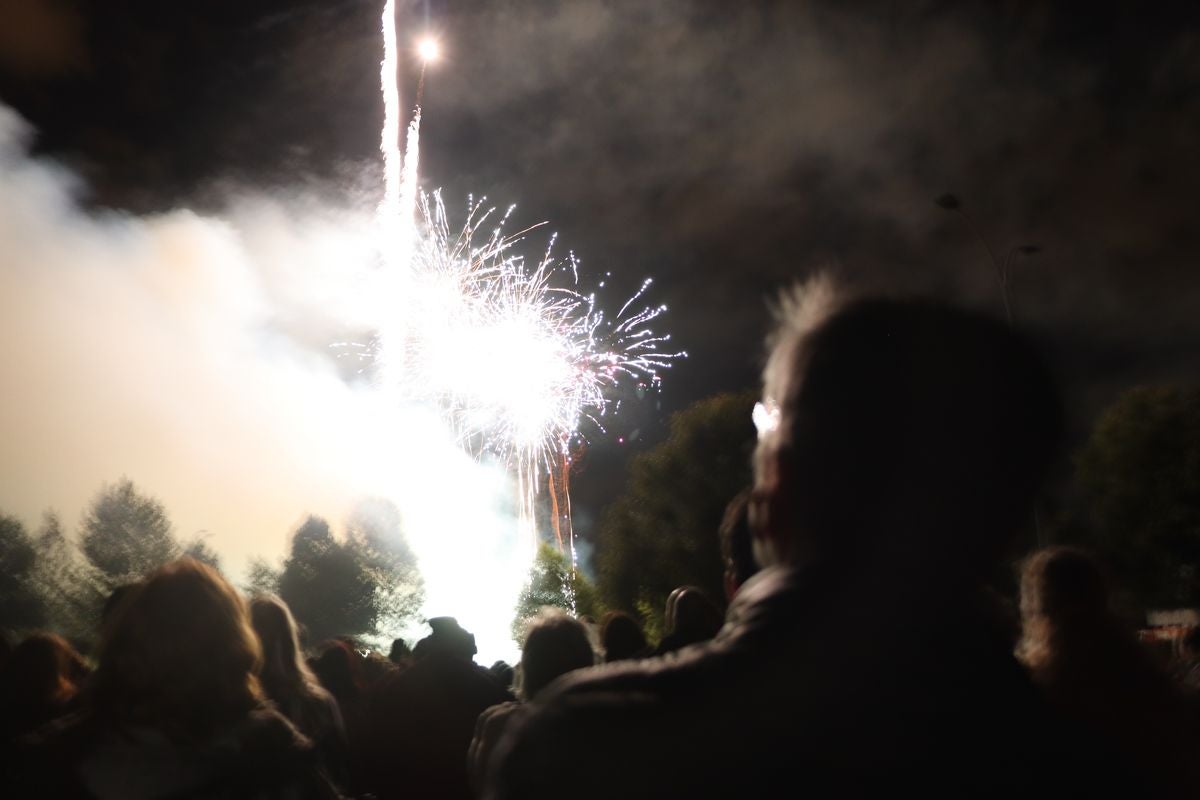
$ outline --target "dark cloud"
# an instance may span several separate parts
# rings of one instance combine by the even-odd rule
[[[0,62],[5,70],[30,78],[58,77],[85,69],[87,62],[87,49],[82,35],[83,19],[76,9],[62,0],[0,0]]]
[[[1083,25],[1063,14],[1000,4],[878,4],[865,11],[830,3],[652,4],[561,3],[535,8],[514,1],[464,10],[446,25],[455,35],[450,63],[432,79],[425,126],[430,178],[520,197],[533,217],[551,216],[588,259],[655,275],[678,310],[672,323],[698,357],[676,378],[706,392],[747,373],[747,356],[763,326],[761,298],[772,286],[829,264],[856,282],[898,290],[931,292],[999,311],[999,292],[986,252],[964,221],[935,207],[931,199],[949,188],[958,192],[990,245],[1002,255],[1026,241],[1042,245],[1043,253],[1019,267],[1014,301],[1021,322],[1045,336],[1145,354],[1111,360],[1123,380],[1163,379],[1186,373],[1187,362],[1156,357],[1168,343],[1197,340],[1198,281],[1194,277],[1196,160],[1191,150],[1200,126],[1194,77],[1199,64],[1195,21],[1158,13],[1132,27],[1125,11],[1097,6]],[[1087,375],[1064,363],[1083,388],[1114,383],[1112,374]],[[711,336],[715,322],[729,336]]]

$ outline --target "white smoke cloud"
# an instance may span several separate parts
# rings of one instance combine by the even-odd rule
[[[16,114],[0,105],[0,368],[5,376],[0,424],[0,509],[31,522],[52,507],[73,527],[100,486],[124,475],[164,502],[182,539],[203,535],[236,577],[254,554],[277,561],[297,523],[310,512],[340,523],[362,496],[387,496],[398,503],[426,579],[429,614],[455,614],[478,638],[482,658],[512,656],[507,629],[524,566],[507,506],[511,491],[504,476],[480,467],[456,447],[431,411],[400,410],[330,346],[371,326],[359,313],[373,258],[371,211],[305,198],[239,197],[218,218],[181,210],[150,217],[86,212],[77,201],[79,183],[68,171],[27,153],[32,131]]]

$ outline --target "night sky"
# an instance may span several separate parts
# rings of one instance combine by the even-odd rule
[[[401,3],[401,41],[411,43],[428,28],[441,36],[445,57],[427,76],[423,134],[423,185],[442,188],[451,208],[470,192],[517,208],[523,223],[547,220],[592,277],[611,270],[614,298],[655,277],[654,299],[672,307],[665,324],[692,357],[671,370],[661,399],[664,413],[718,391],[754,386],[773,291],[823,268],[858,286],[940,297],[1000,314],[1001,296],[986,251],[962,217],[937,207],[934,198],[953,191],[998,254],[1031,243],[1041,252],[1017,263],[1012,299],[1017,324],[1044,344],[1068,389],[1077,435],[1119,390],[1138,383],[1195,379],[1200,362],[1199,224],[1200,26],[1190,4],[1119,4],[1057,5],[1010,2],[500,1]],[[232,187],[368,198],[379,193],[379,16],[383,1],[175,0],[1,0],[0,5],[0,98],[35,127],[34,153],[51,157],[84,178],[86,205],[144,215],[177,208],[216,209]],[[585,506],[621,479],[608,443],[596,446],[595,480],[576,483]],[[416,65],[408,64],[403,102],[413,101]]]

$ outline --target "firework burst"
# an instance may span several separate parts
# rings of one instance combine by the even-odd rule
[[[392,326],[381,332],[376,354],[388,385],[411,401],[436,403],[466,449],[500,458],[515,471],[520,487],[523,523],[532,525],[534,502],[544,475],[554,471],[580,442],[586,421],[603,432],[603,419],[619,396],[622,383],[658,386],[661,371],[684,353],[667,351],[670,334],[655,334],[648,325],[667,309],[638,303],[652,284],[647,279],[612,320],[597,305],[595,294],[581,291],[577,261],[572,254],[555,256],[553,235],[537,257],[529,260],[521,251],[535,229],[506,233],[513,208],[500,215],[481,201],[469,202],[464,225],[452,227],[439,193],[419,196],[419,221],[407,277],[408,301]]]

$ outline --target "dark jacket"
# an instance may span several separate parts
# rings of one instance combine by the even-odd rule
[[[111,725],[84,712],[40,733],[25,744],[22,762],[6,797],[107,798],[126,800],[189,798],[243,798],[257,800],[331,800],[339,796],[319,770],[312,744],[271,706],[253,711],[236,724],[203,741],[183,743],[171,740],[156,730]]]
[[[496,747],[506,731],[522,713],[526,705],[523,701],[509,701],[489,707],[482,712],[477,719],[474,736],[470,744],[467,761],[468,773],[472,789],[478,794],[482,794],[487,766]]]
[[[532,800],[570,795],[573,799],[625,797],[750,797],[819,792],[814,796],[993,797],[1072,796],[1079,755],[1057,741],[1057,724],[1011,652],[1011,643],[972,602],[936,602],[921,611],[919,598],[888,603],[869,576],[847,577],[776,568],[762,572],[742,588],[717,639],[654,660],[614,665],[573,673],[544,691],[498,746],[487,775],[487,796],[496,800]],[[580,753],[589,759],[586,778],[579,773]]]
[[[513,699],[488,672],[468,659],[437,653],[421,657],[407,670],[387,677],[372,691],[368,721],[368,733],[364,746],[363,788],[383,800],[417,798],[424,800],[472,800],[467,768],[468,751],[479,714],[489,707]]]

